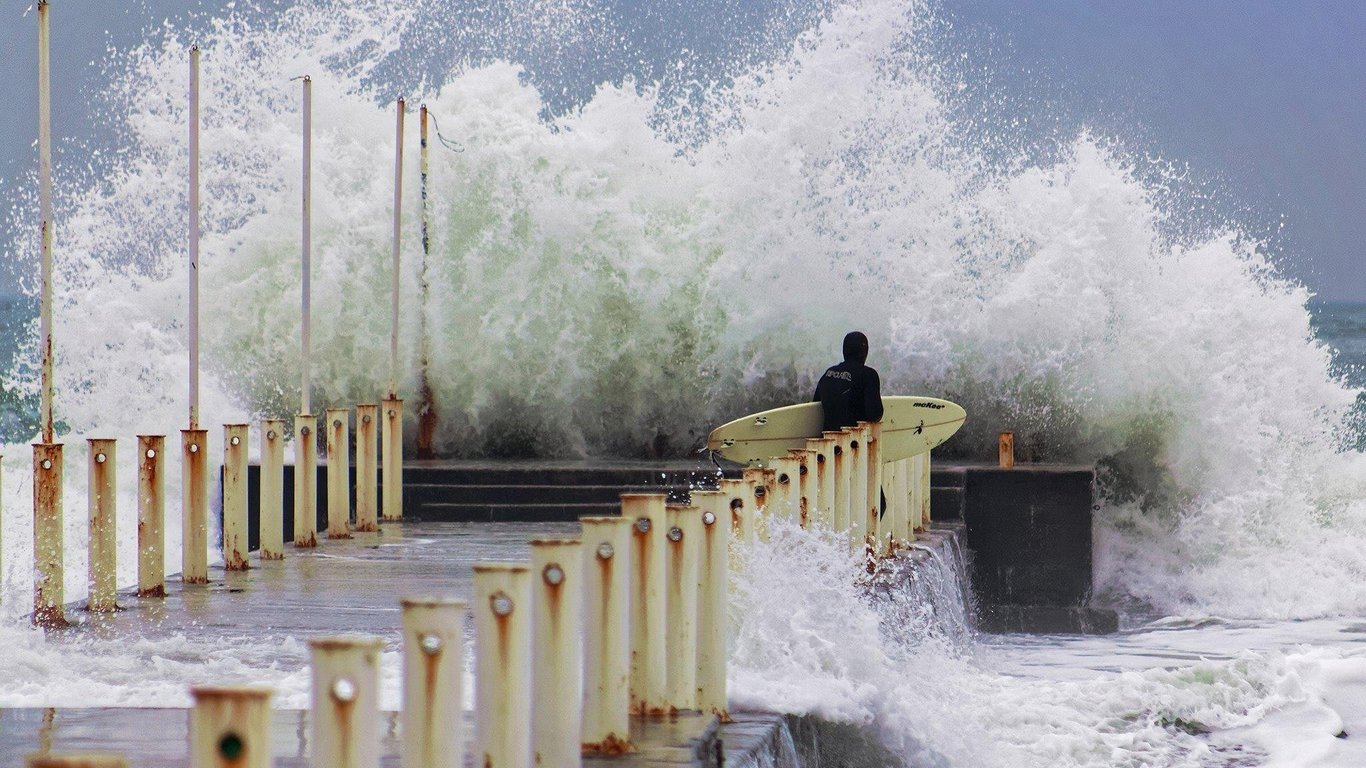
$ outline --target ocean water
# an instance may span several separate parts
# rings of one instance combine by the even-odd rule
[[[373,399],[387,379],[392,96],[431,105],[442,137],[432,154],[431,257],[419,259],[415,132],[408,142],[401,387],[414,392],[424,326],[442,450],[457,455],[632,455],[688,452],[710,426],[740,413],[803,398],[851,326],[866,330],[887,391],[936,393],[962,403],[972,417],[944,455],[982,456],[1000,429],[1014,429],[1024,459],[1097,462],[1104,492],[1096,529],[1098,598],[1123,610],[1126,631],[1105,639],[1002,637],[952,641],[952,633],[898,631],[885,606],[861,599],[854,566],[827,537],[789,532],[750,556],[734,595],[736,702],[865,723],[915,766],[1360,765],[1366,734],[1366,657],[1361,642],[1366,589],[1366,457],[1361,450],[1361,389],[1366,380],[1366,306],[1316,304],[1234,220],[1211,226],[1182,175],[1121,151],[1115,138],[1078,133],[1037,156],[1018,152],[1009,113],[994,125],[965,121],[956,102],[976,51],[944,55],[934,6],[886,0],[781,4],[764,34],[728,58],[689,56],[567,96],[545,73],[634,58],[630,33],[596,5],[527,0],[464,16],[458,1],[423,5],[317,0],[284,10],[249,6],[160,30],[109,62],[109,89],[94,110],[118,143],[96,163],[60,167],[56,341],[59,415],[69,450],[67,499],[84,496],[83,438],[172,432],[184,421],[184,52],[192,39],[204,49],[204,423],[224,423],[297,408],[299,123],[296,75],[315,78],[315,404]],[[3,378],[3,611],[0,704],[47,705],[80,689],[89,705],[151,705],[205,671],[259,672],[302,701],[300,669],[269,668],[248,640],[206,654],[173,642],[51,644],[22,625],[30,585],[25,455],[34,425],[30,304],[2,309],[17,357]],[[12,190],[6,258],[34,264],[31,189]],[[83,595],[85,531],[69,520],[67,595]],[[430,31],[455,16],[469,21],[435,46]],[[136,504],[129,488],[119,513],[128,527]],[[124,581],[132,581],[132,547],[120,552]]]

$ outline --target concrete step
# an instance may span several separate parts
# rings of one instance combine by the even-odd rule
[[[405,514],[405,518],[427,522],[572,522],[583,516],[619,516],[621,508],[618,502],[608,503],[549,503],[527,504],[447,503],[429,503],[419,506]]]
[[[408,462],[404,465],[405,485],[507,485],[528,486],[583,485],[596,486],[703,485],[715,487],[719,469],[695,464],[676,465],[662,464],[619,465],[595,464],[519,463],[515,464]],[[740,477],[738,468],[725,471],[726,477]]]
[[[955,521],[962,520],[965,496],[965,490],[961,487],[931,487],[931,517],[933,521]]]
[[[690,489],[687,485],[636,485],[632,486],[614,485],[521,485],[499,484],[443,485],[409,483],[405,485],[405,497],[411,504],[486,504],[503,505],[512,504],[525,505],[548,504],[552,505],[590,503],[601,504],[618,503],[622,493],[666,493],[672,501],[685,499]]]

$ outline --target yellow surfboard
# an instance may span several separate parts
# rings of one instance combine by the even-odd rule
[[[822,406],[813,402],[787,406],[749,415],[720,426],[709,435],[706,447],[727,459],[742,464],[765,463],[769,458],[785,455],[789,450],[805,447],[806,439],[820,436],[823,419]],[[966,411],[956,403],[936,398],[909,396],[883,396],[884,410],[879,448],[883,462],[893,462],[927,452],[941,444],[957,432],[966,419]]]

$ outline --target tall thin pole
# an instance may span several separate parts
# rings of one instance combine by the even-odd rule
[[[189,375],[189,429],[194,430],[199,429],[199,262],[200,234],[200,51],[197,45],[190,48],[189,138],[189,187],[188,238],[189,262],[188,277],[189,315],[188,319]]]
[[[393,221],[391,292],[390,375],[388,393],[390,399],[396,398],[399,373],[399,332],[402,196],[404,140],[404,129],[406,101],[401,97],[397,103],[396,143]]]
[[[428,335],[428,279],[427,275],[430,247],[429,206],[428,182],[429,170],[428,110],[425,104],[420,107],[420,184],[422,261],[420,267],[419,343],[420,347],[419,380],[418,433],[416,443],[416,451],[419,458],[428,459],[435,457],[434,443],[438,422],[438,414],[428,374],[430,347]]]
[[[302,329],[301,337],[302,351],[301,414],[311,414],[310,354],[311,334],[311,123],[312,97],[311,78],[306,75],[303,79],[303,146],[302,179]]]
[[[53,226],[51,132],[50,37],[48,1],[41,0],[38,4],[39,36],[38,46],[39,64],[39,134],[41,253],[40,333],[42,338],[41,395],[42,443],[51,445],[54,440],[53,397],[53,341],[52,336]]]

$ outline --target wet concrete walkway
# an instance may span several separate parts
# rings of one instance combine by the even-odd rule
[[[160,637],[190,637],[211,645],[216,639],[285,636],[300,639],[329,634],[362,632],[384,637],[387,652],[400,650],[400,599],[409,596],[439,596],[469,599],[473,590],[471,566],[476,561],[527,561],[531,538],[577,536],[578,523],[409,523],[384,525],[382,532],[336,541],[321,540],[315,550],[295,550],[289,545],[284,561],[259,562],[253,554],[251,571],[227,574],[220,566],[211,568],[209,586],[183,586],[174,577],[168,581],[168,597],[157,599],[120,594],[118,613],[95,616],[73,607],[68,612],[75,625],[53,640],[69,642],[81,638],[153,640]],[[145,768],[180,768],[187,765],[187,710],[159,708],[91,709],[0,709],[0,765],[23,765],[23,756],[38,750],[60,752],[98,750],[127,754],[133,765]],[[716,765],[724,736],[712,716],[691,715],[660,722],[638,722],[632,727],[637,753],[613,760],[584,760],[586,766]],[[275,711],[273,735],[278,766],[307,765],[308,711],[283,709]],[[382,738],[385,765],[398,765],[398,713],[387,712],[375,726]],[[756,756],[731,751],[727,764],[748,763]],[[737,731],[735,748],[742,749],[748,740]],[[472,643],[472,622],[467,622],[467,641]]]

